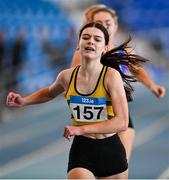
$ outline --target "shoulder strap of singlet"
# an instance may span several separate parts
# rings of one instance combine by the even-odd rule
[[[78,66],[77,66],[74,68],[72,73],[71,76],[67,90],[65,96],[65,98],[67,94],[70,86],[75,78],[76,73],[80,66],[79,64]],[[74,86],[74,85],[73,84],[73,86]]]
[[[104,80],[108,67],[106,66],[104,66],[100,75],[100,77],[98,83],[99,83],[98,86],[101,85],[105,86],[104,85]]]
[[[101,75],[101,79],[104,80],[104,78],[108,68],[109,67],[105,66],[104,65],[103,70]]]

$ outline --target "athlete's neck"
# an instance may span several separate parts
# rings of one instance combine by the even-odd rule
[[[95,75],[98,73],[100,73],[101,70],[103,66],[101,63],[97,64],[98,63],[94,64],[90,65],[92,64],[89,65],[91,66],[82,64],[79,70],[80,75],[84,76],[86,79],[90,79]]]

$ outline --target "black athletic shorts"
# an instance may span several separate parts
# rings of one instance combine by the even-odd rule
[[[97,177],[105,177],[117,174],[125,171],[128,169],[128,165],[126,157],[126,153],[123,145],[120,140],[120,139],[117,134],[107,138],[101,139],[92,139],[87,137],[81,136],[75,136],[71,147],[69,155],[68,172],[72,169],[75,168],[79,167],[81,168],[85,168],[89,170]]]

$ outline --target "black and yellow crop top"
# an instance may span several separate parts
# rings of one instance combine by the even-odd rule
[[[106,90],[104,86],[104,79],[107,69],[104,65],[101,71],[95,88],[92,93],[88,94],[82,94],[77,91],[76,87],[76,83],[78,71],[80,67],[81,66],[77,66],[73,71],[71,77],[68,89],[66,95],[65,95],[69,106],[71,111],[71,117],[73,125],[82,125],[86,124],[95,123],[107,120],[113,117],[115,115],[114,114],[110,97]]]

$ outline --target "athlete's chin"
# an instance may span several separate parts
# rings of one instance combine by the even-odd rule
[[[89,60],[94,58],[95,57],[91,54],[84,54],[84,56],[82,56],[86,59],[90,59]]]

